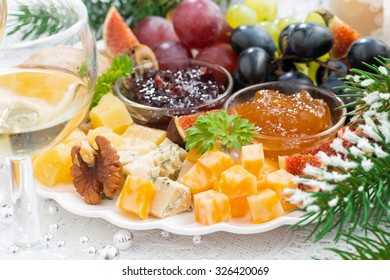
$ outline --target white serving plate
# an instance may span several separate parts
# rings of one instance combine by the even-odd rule
[[[115,206],[116,197],[112,200],[102,200],[100,204],[96,205],[89,205],[84,202],[82,197],[77,193],[72,185],[60,185],[53,187],[47,187],[36,181],[37,191],[39,196],[52,199],[56,201],[65,209],[70,212],[84,217],[95,218],[101,218],[119,227],[131,230],[140,230],[161,229],[175,234],[186,235],[202,235],[221,231],[239,234],[250,234],[266,232],[284,225],[290,225],[299,221],[303,212],[294,212],[278,218],[266,223],[258,224],[252,224],[250,216],[240,218],[234,218],[228,222],[224,222],[208,226],[196,223],[193,212],[188,212],[162,219],[151,217],[145,220],[140,219],[133,215],[121,212]]]

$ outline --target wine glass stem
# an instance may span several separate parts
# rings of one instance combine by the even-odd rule
[[[15,226],[14,241],[15,245],[24,249],[33,249],[43,245],[43,241],[40,226],[38,212],[38,203],[35,188],[31,158],[27,157],[22,159],[12,159],[11,164],[14,208],[13,209]]]

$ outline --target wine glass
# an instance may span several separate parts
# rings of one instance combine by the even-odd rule
[[[32,155],[54,146],[62,140],[80,124],[89,109],[97,74],[96,47],[94,35],[89,24],[87,9],[81,0],[8,0],[7,14],[3,13],[3,7],[7,7],[5,0],[0,0],[0,32],[5,21],[3,36],[0,46],[0,157],[5,157],[9,159],[12,176],[12,197],[15,225],[14,244],[25,251],[41,252],[44,244],[40,228],[37,203],[31,159]]]

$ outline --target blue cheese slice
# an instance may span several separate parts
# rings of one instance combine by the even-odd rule
[[[181,184],[166,177],[160,177],[155,180],[154,185],[156,187],[156,191],[154,199],[151,207],[150,214],[156,217],[161,218],[169,217],[188,210],[191,209],[192,203],[191,196],[189,188]]]
[[[160,171],[158,166],[156,166],[154,160],[152,156],[148,154],[138,158],[133,161],[130,162],[123,167],[123,172],[127,175],[129,175],[143,178],[152,181],[157,178]]]

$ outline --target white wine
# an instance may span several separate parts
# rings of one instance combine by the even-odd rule
[[[42,149],[50,147],[56,144],[64,138],[74,129],[78,126],[83,119],[88,109],[91,98],[88,92],[85,82],[79,77],[74,74],[58,69],[11,68],[11,69],[0,69],[0,155],[5,156],[22,156],[29,155]]]
[[[5,0],[0,0],[0,43],[4,34],[6,24],[7,16],[7,1]]]

